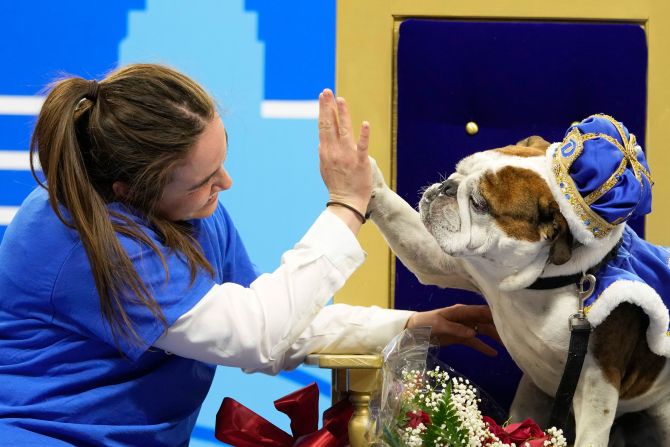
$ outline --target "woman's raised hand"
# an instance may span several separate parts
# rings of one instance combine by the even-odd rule
[[[368,147],[370,128],[367,122],[362,123],[358,143],[354,139],[350,115],[344,98],[335,98],[331,90],[325,89],[319,96],[319,117],[318,121],[319,139],[320,173],[329,192],[329,201],[343,203],[356,209],[361,215],[365,215],[372,188],[372,179],[370,163],[368,157]],[[358,216],[352,211],[343,206],[333,206],[331,210],[347,221],[352,220],[343,216],[353,217],[358,220]]]

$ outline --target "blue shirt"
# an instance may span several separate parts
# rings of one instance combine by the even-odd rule
[[[200,407],[212,382],[215,366],[149,348],[166,329],[145,306],[129,303],[124,308],[136,324],[136,329],[142,341],[139,347],[118,337],[116,345],[108,325],[101,315],[99,300],[88,259],[77,232],[63,225],[50,207],[46,190],[38,187],[25,201],[6,232],[0,247],[0,444],[15,446],[56,446],[75,445],[138,446],[187,445]],[[215,283],[234,282],[247,287],[258,275],[230,218],[221,204],[211,217],[192,221],[196,237],[215,272],[215,278],[200,270],[192,284],[189,267],[183,256],[162,246],[155,233],[142,224],[141,219],[126,212],[119,203],[109,207],[125,214],[138,223],[161,249],[169,268],[169,284],[165,282],[165,272],[157,255],[145,245],[120,235],[119,240],[165,315],[169,326],[192,308]]]

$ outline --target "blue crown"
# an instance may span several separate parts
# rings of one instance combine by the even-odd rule
[[[608,115],[599,114],[592,116],[569,128],[562,143],[552,146],[553,152],[549,154],[555,185],[550,185],[575,237],[581,242],[586,244],[595,239],[600,239],[609,235],[615,227],[633,217],[642,216],[651,211],[651,187],[653,183],[644,154],[634,135],[629,133],[625,126]]]

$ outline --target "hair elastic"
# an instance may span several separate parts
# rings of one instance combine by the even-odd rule
[[[362,224],[366,223],[366,218],[364,214],[363,214],[358,210],[354,207],[346,203],[337,201],[329,201],[326,203],[326,207],[333,205],[341,206],[346,208],[352,211],[358,217]]]
[[[98,98],[99,92],[99,85],[97,81],[96,80],[93,80],[89,81],[87,93],[83,97],[92,101],[92,102],[96,102]]]

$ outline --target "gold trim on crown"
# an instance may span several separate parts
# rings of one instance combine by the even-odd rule
[[[632,134],[627,138],[621,124],[609,115],[599,114],[594,116],[604,118],[614,125],[625,144],[623,145],[617,140],[606,134],[594,133],[583,134],[575,127],[571,128],[561,144],[555,149],[552,160],[552,170],[561,192],[588,231],[597,238],[605,237],[620,223],[629,217],[617,219],[613,224],[608,222],[592,210],[590,206],[592,204],[615,186],[629,165],[640,184],[644,189],[643,175],[653,186],[653,181],[649,172],[637,159],[636,150],[636,137]],[[603,138],[616,147],[623,155],[622,161],[613,174],[599,187],[584,198],[581,195],[569,173],[570,167],[583,151],[585,141],[597,138]]]

